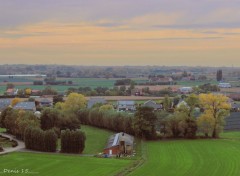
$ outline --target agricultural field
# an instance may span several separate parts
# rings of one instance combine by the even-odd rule
[[[59,78],[56,80],[67,81],[72,81],[73,83],[73,85],[52,85],[51,87],[55,89],[59,92],[64,92],[70,87],[76,87],[74,88],[83,87],[89,87],[93,88],[100,87],[106,87],[110,88],[114,87],[114,82],[119,79],[114,79],[96,78]],[[34,78],[19,78],[3,80],[3,78],[0,78],[0,94],[2,94],[5,92],[7,83],[13,83],[17,89],[22,89],[28,88],[42,90],[47,86],[45,85],[33,85]],[[132,79],[138,83],[141,83],[146,82],[146,79],[144,78],[134,78]],[[8,81],[9,82],[4,82],[4,81]]]
[[[84,175],[91,176],[105,176],[114,175],[127,166],[132,162],[129,160],[123,160],[107,158],[84,157],[75,155],[67,155],[45,154],[41,154],[25,153],[17,152],[9,154],[0,156],[0,172],[3,172],[4,169],[24,170],[27,169],[35,175],[50,176],[56,175],[59,176],[65,176],[69,175],[74,176]],[[17,175],[15,174],[6,174],[0,173],[0,175]],[[27,175],[32,175],[27,173],[21,173],[22,176]]]
[[[240,175],[240,170],[239,166],[240,158],[240,132],[227,132],[222,134],[222,139],[212,140],[213,139],[205,140],[206,139],[198,140],[178,140],[147,142],[145,142],[146,148],[147,149],[146,153],[147,155],[145,163],[140,167],[128,175],[135,176],[142,176],[146,175],[151,176],[159,175],[170,176],[184,176],[188,175],[195,176],[209,175],[214,176],[226,176],[230,175],[234,176]]]
[[[114,133],[110,131],[97,128],[89,126],[83,125],[81,125],[81,130],[85,132],[86,136],[85,149],[83,152],[83,154],[96,154],[103,151],[103,149],[104,149],[108,139]]]

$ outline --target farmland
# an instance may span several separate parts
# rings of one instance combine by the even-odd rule
[[[11,153],[11,154],[0,156],[1,165],[0,166],[0,172],[3,172],[4,169],[12,169],[17,170],[28,169],[29,172],[38,173],[37,175],[51,176],[55,175],[62,176],[70,175],[73,176],[86,175],[91,176],[102,175],[113,175],[119,172],[123,168],[127,166],[132,161],[126,160],[108,159],[89,157],[73,156],[69,156],[49,154],[42,154],[20,153]],[[30,174],[25,173],[19,175],[28,175]],[[2,174],[5,175],[17,175],[15,174]]]
[[[165,141],[147,142],[145,143],[147,150],[146,154],[147,154],[146,162],[139,168],[129,175],[134,175],[138,176],[145,175],[149,175],[156,176],[154,175],[175,176],[175,175],[182,176],[188,175],[197,176],[206,175],[217,176],[240,175],[240,170],[239,166],[240,154],[239,147],[240,149],[240,132],[229,132],[222,135],[223,139],[211,140],[183,140]]]

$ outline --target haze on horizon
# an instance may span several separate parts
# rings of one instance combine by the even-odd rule
[[[183,0],[180,2],[177,0],[140,0],[136,1],[122,0],[90,0],[86,1],[82,0],[43,0],[39,1],[17,0],[1,1],[0,12],[0,64],[56,64],[79,65],[156,65],[176,66],[178,65],[195,66],[240,66],[240,4],[238,0],[203,0],[199,1]]]

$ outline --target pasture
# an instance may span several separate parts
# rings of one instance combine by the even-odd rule
[[[234,176],[240,175],[240,170],[239,166],[240,160],[240,132],[228,132],[223,134],[222,135],[223,139],[219,139],[213,140],[214,139],[190,140],[175,140],[163,141],[147,142],[145,143],[147,151],[146,152],[147,157],[145,163],[140,167],[131,173],[129,174],[132,176],[142,176],[146,175],[151,176],[159,175],[170,176],[184,176],[188,175],[195,176],[227,176],[231,175]]]
[[[0,165],[0,175],[19,175],[14,173],[6,174],[3,173],[4,169],[15,170],[19,170],[20,172],[27,169],[29,173],[30,171],[33,174],[25,173],[20,173],[21,176],[28,175],[33,175],[51,176],[55,175],[60,176],[69,176],[67,175],[76,176],[82,175],[93,176],[103,176],[114,175],[131,163],[131,160],[123,160],[107,158],[103,158],[85,157],[74,155],[67,155],[45,154],[40,154],[26,153],[16,152],[18,153],[13,153],[1,156],[0,157],[1,164]]]

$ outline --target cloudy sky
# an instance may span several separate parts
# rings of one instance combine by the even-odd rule
[[[190,0],[40,0],[0,0],[0,64],[57,64],[80,65],[197,65],[220,66],[240,66],[240,5],[239,0],[202,0],[198,1]]]

